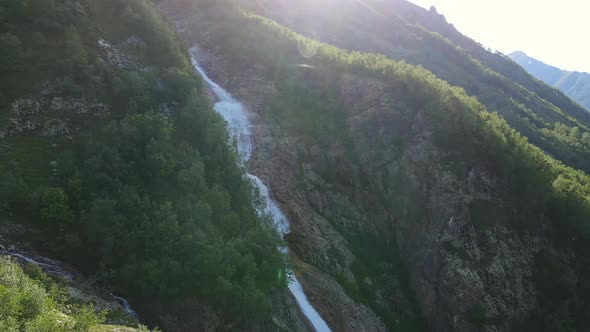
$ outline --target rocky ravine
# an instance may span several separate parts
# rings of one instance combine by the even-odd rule
[[[426,317],[432,331],[510,331],[512,322],[527,315],[536,306],[536,293],[532,280],[535,254],[551,246],[545,241],[548,229],[540,229],[535,233],[517,233],[504,226],[476,227],[470,222],[470,210],[476,204],[501,201],[502,180],[481,166],[473,166],[467,174],[455,174],[444,165],[446,154],[435,145],[428,117],[419,110],[409,116],[396,111],[396,104],[380,81],[343,74],[337,82],[343,107],[340,111],[346,122],[357,161],[353,162],[347,156],[345,143],[335,139],[329,149],[305,142],[299,137],[290,135],[273,120],[266,105],[276,93],[273,81],[266,77],[263,64],[255,63],[246,69],[231,66],[222,50],[216,47],[214,28],[206,13],[189,18],[169,10],[167,14],[173,19],[186,43],[200,47],[201,63],[211,75],[249,108],[255,119],[255,149],[250,168],[274,190],[273,195],[291,222],[291,233],[288,238],[296,272],[312,303],[336,331],[382,331],[388,328],[371,308],[354,300],[334,276],[358,286],[371,285],[376,289],[376,302],[387,310],[411,318],[415,313],[411,310],[412,295],[404,291],[398,274],[385,273],[357,280],[353,271],[356,258],[346,234],[355,233],[371,234],[389,244],[392,252],[398,249],[409,275],[409,286],[415,295],[421,316]],[[346,182],[325,179],[321,174],[323,169],[329,169]],[[402,147],[389,143],[400,139],[405,143]]]
[[[273,93],[273,84],[260,75],[261,67],[252,67],[241,73],[230,73],[225,69],[224,58],[217,50],[207,48],[201,39],[208,39],[207,31],[191,27],[191,22],[178,18],[175,23],[186,44],[200,48],[199,62],[215,81],[228,88],[231,93],[248,107],[254,118],[254,154],[250,166],[252,173],[258,176],[273,188],[273,196],[284,210],[291,223],[291,232],[288,237],[292,252],[295,269],[308,297],[314,306],[333,329],[340,331],[386,331],[385,325],[371,309],[362,304],[358,304],[349,297],[341,286],[327,274],[309,264],[316,264],[320,261],[324,262],[321,266],[332,266],[327,250],[336,247],[343,252],[343,258],[353,256],[347,249],[345,241],[323,216],[318,214],[310,207],[305,193],[289,189],[295,184],[287,180],[296,178],[297,166],[280,164],[290,161],[299,162],[288,155],[279,153],[277,142],[281,142],[280,149],[291,149],[297,140],[291,142],[289,137],[282,142],[272,133],[276,129],[264,122],[260,111]],[[299,321],[298,326],[307,326],[300,314],[290,313],[290,318],[296,316]],[[352,273],[344,267],[339,270],[352,277]],[[193,34],[194,31],[200,31],[200,34]]]
[[[315,215],[310,209],[305,196],[301,196],[299,192],[288,190],[293,183],[269,182],[279,186],[273,188],[273,196],[282,207],[287,208],[289,220],[304,220],[310,222],[291,224],[291,232],[288,236],[288,241],[298,246],[291,253],[295,270],[311,302],[333,329],[340,331],[386,331],[384,325],[375,314],[367,306],[356,304],[338,283],[325,273],[300,259],[298,255],[308,250],[313,254],[317,244],[321,243],[323,249],[317,253],[316,259],[324,260],[326,266],[331,265],[326,251],[334,246],[340,245],[340,250],[346,251],[346,255],[353,256],[347,249],[345,241],[323,217]],[[251,98],[256,93],[245,86],[257,87],[258,97],[272,92],[272,85],[265,84],[261,81],[254,82],[250,79],[245,80],[232,82],[242,82],[242,88],[233,86],[237,98],[245,103],[255,119],[254,138],[254,154],[250,166],[254,173],[266,182],[276,177],[285,179],[294,177],[293,168],[281,166],[281,161],[274,160],[265,153],[276,154],[275,138],[269,133],[270,129],[253,110],[263,107],[256,102],[262,102],[264,98]],[[288,330],[310,330],[309,325],[300,312],[296,312],[296,305],[291,297],[280,299],[288,294],[285,293],[273,300],[274,306],[273,323],[279,327],[284,327]],[[206,49],[201,48],[199,62],[218,77],[224,73],[215,69],[219,64],[213,63],[220,59],[210,55]],[[244,75],[256,80],[256,75],[250,71]],[[284,203],[288,201],[298,206],[296,207]],[[283,148],[290,149],[291,145],[287,144]],[[209,90],[204,91],[212,98]],[[349,270],[344,272],[353,277]],[[292,192],[298,196],[291,196]]]
[[[422,312],[432,322],[432,330],[478,331],[478,315],[484,314],[488,331],[506,331],[510,329],[510,320],[527,314],[536,304],[535,290],[531,280],[535,255],[547,245],[542,234],[519,235],[505,227],[497,226],[484,230],[476,229],[470,222],[469,209],[474,202],[498,200],[498,181],[484,169],[475,168],[463,179],[440,166],[442,157],[428,135],[428,122],[418,113],[408,124],[401,124],[380,105],[374,108],[368,107],[358,114],[351,114],[348,121],[351,133],[360,133],[352,140],[358,144],[355,151],[361,151],[362,168],[347,162],[343,146],[335,146],[328,152],[316,146],[307,147],[296,138],[281,135],[280,129],[265,125],[259,116],[258,149],[255,153],[254,166],[258,173],[275,188],[274,195],[288,213],[293,226],[289,240],[291,248],[303,260],[331,274],[339,274],[354,279],[351,269],[355,258],[348,248],[348,243],[335,228],[381,235],[385,238],[395,237],[404,261],[408,265],[412,288],[416,294]],[[338,286],[326,281],[332,278],[311,272],[302,263],[303,280],[307,281],[312,297],[338,330],[355,330],[362,326],[372,330],[381,325],[367,307],[351,305],[354,301],[334,290]],[[410,128],[406,134],[409,145],[397,158],[385,160],[370,149],[376,140],[389,141],[381,136],[393,128]],[[396,287],[397,281],[371,280],[382,284],[381,290],[385,306],[403,312],[406,300]],[[415,190],[407,199],[406,205],[397,210],[378,202],[380,192],[387,198],[395,192],[400,177],[404,185]],[[364,82],[351,77],[342,77],[342,88],[366,89],[358,95],[370,96],[375,94],[376,82]],[[333,169],[351,180],[345,188],[330,185],[315,170]],[[406,214],[415,204],[418,199],[426,212],[418,222]],[[390,155],[395,156],[399,151],[391,151]],[[375,101],[367,101],[367,105],[374,105]]]

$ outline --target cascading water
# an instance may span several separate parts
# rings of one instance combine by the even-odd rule
[[[215,111],[223,117],[228,124],[231,138],[236,141],[238,152],[242,163],[247,162],[250,158],[252,153],[251,132],[251,124],[246,111],[240,102],[236,100],[226,91],[216,83],[212,81],[201,67],[196,59],[197,48],[191,48],[189,51],[192,64],[197,72],[201,75],[204,80],[213,90],[219,100],[214,106]],[[308,300],[297,278],[293,275],[293,279],[289,286],[289,289],[303,313],[310,322],[316,331],[331,331],[327,324],[321,317]],[[272,216],[274,222],[278,232],[282,235],[289,233],[289,225],[288,221],[278,206],[271,198],[267,187],[257,176],[250,174],[246,174],[258,188],[266,203],[265,212]],[[285,253],[288,248],[279,248]]]
[[[134,311],[126,299],[123,298],[113,294],[111,294],[112,297],[117,300],[125,312],[129,313],[128,314],[136,319],[140,319],[139,318],[138,314]]]

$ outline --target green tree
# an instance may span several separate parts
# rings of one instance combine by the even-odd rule
[[[0,34],[0,75],[6,75],[13,72],[19,71],[21,67],[24,62],[24,53],[22,48],[22,44],[19,38],[15,35],[9,32],[4,33]]]
[[[74,217],[73,213],[70,209],[68,196],[63,188],[54,187],[52,188],[47,188],[41,192],[40,203],[40,217],[45,227],[53,229],[63,230],[65,228],[70,226]]]

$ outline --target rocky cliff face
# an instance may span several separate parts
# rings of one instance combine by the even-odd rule
[[[343,276],[358,287],[365,283],[376,285],[375,292],[382,307],[411,317],[413,313],[407,296],[400,288],[398,274],[389,271],[368,279],[358,280],[352,271],[356,258],[349,248],[353,246],[343,234],[369,234],[390,244],[386,250],[396,251],[395,242],[399,244],[400,255],[407,265],[411,289],[415,292],[422,314],[427,317],[436,331],[473,331],[482,328],[487,331],[510,331],[511,320],[521,318],[536,306],[535,289],[530,279],[533,275],[534,257],[546,245],[539,234],[517,234],[511,229],[501,226],[482,229],[471,224],[469,212],[473,205],[500,199],[498,181],[484,169],[473,168],[466,176],[458,176],[443,167],[443,153],[433,143],[429,133],[429,122],[418,112],[414,118],[403,121],[394,113],[384,91],[379,91],[379,83],[344,76],[340,83],[345,95],[356,99],[357,111],[347,115],[347,121],[360,163],[351,163],[345,155],[345,147],[336,143],[328,151],[316,146],[307,146],[293,137],[285,137],[279,128],[258,131],[259,148],[255,165],[275,190],[276,198],[288,212],[293,225],[293,231],[289,238],[290,245],[299,257],[331,275]],[[367,326],[373,313],[367,311],[354,315],[333,316],[341,299],[331,299],[329,290],[323,289],[326,278],[308,276],[302,275],[312,294],[318,293],[316,303],[339,330],[354,330],[360,326]],[[402,151],[392,148],[386,152],[375,147],[393,141],[387,134],[405,132],[405,144]],[[324,169],[330,169],[349,181],[336,183],[317,174]],[[394,206],[392,195],[407,194],[404,205]],[[396,186],[414,189],[401,194]],[[342,318],[350,325],[338,325]],[[423,211],[411,211],[417,207]]]
[[[86,117],[93,117],[96,119],[103,119],[109,112],[107,106],[101,103],[87,101],[82,99],[70,98],[64,98],[59,96],[43,95],[42,96],[16,100],[12,105],[11,111],[6,126],[0,130],[0,138],[11,135],[15,136],[24,135],[34,135],[46,137],[57,137],[71,135],[79,131],[80,123],[79,118]]]
[[[296,154],[306,147],[295,137],[279,137],[280,129],[273,124],[265,121],[263,111],[266,104],[276,92],[273,87],[273,82],[262,74],[264,66],[256,65],[241,71],[229,71],[227,62],[220,50],[207,47],[212,44],[210,32],[202,28],[203,21],[177,17],[175,22],[186,43],[200,48],[199,62],[203,65],[215,80],[226,86],[231,93],[248,107],[255,119],[254,141],[255,151],[250,169],[273,189],[273,196],[285,211],[292,225],[288,239],[295,264],[295,271],[304,287],[308,297],[333,329],[345,331],[386,331],[384,324],[370,308],[351,299],[340,285],[330,275],[313,265],[320,266],[331,272],[337,272],[352,278],[349,266],[353,258],[352,254],[347,248],[346,242],[328,221],[309,204],[312,194],[304,190],[292,190],[300,176],[302,161]],[[290,313],[291,319],[297,318],[289,324],[278,324],[288,326],[291,331],[294,325],[301,327],[308,325],[300,314]],[[309,164],[309,173],[304,176],[322,181],[321,177],[315,176]],[[277,316],[278,321],[289,320]]]
[[[175,22],[186,43],[200,47],[201,61],[211,75],[247,106],[255,119],[255,152],[249,168],[273,189],[272,195],[286,213],[292,225],[288,239],[295,270],[311,301],[336,331],[358,331],[409,330],[407,324],[426,318],[429,323],[411,325],[437,331],[510,331],[513,323],[527,316],[537,303],[536,290],[532,280],[536,256],[543,250],[553,250],[546,237],[550,229],[542,216],[535,216],[541,225],[535,232],[516,232],[507,225],[496,225],[491,214],[489,222],[473,223],[474,214],[490,211],[486,207],[503,205],[503,189],[507,184],[483,164],[472,165],[466,173],[450,167],[452,155],[434,141],[432,119],[418,108],[410,113],[401,111],[400,103],[381,81],[348,73],[335,75],[329,82],[338,91],[337,110],[345,125],[346,134],[322,142],[305,139],[269,105],[278,93],[275,78],[268,75],[264,65],[253,60],[249,67],[235,67],[228,54],[215,43],[216,29],[206,11],[190,17],[163,7]],[[321,90],[324,83],[316,74],[314,68],[301,66],[302,76],[308,85]]]
[[[470,212],[478,204],[501,201],[499,180],[486,169],[475,167],[467,174],[455,174],[444,166],[444,153],[433,143],[427,119],[418,111],[412,119],[404,119],[395,113],[395,102],[388,99],[378,82],[343,76],[339,82],[344,95],[355,101],[356,110],[347,114],[347,122],[359,163],[351,162],[345,151],[350,148],[337,141],[328,150],[316,145],[307,145],[267,121],[269,114],[259,113],[255,169],[275,189],[274,196],[287,212],[294,228],[288,239],[293,250],[302,260],[333,276],[339,276],[359,287],[366,283],[375,285],[375,293],[382,307],[409,317],[413,315],[409,297],[401,290],[398,273],[390,271],[361,280],[352,271],[358,259],[350,248],[354,246],[347,238],[347,234],[368,234],[390,245],[384,250],[399,251],[408,269],[411,290],[415,292],[421,314],[428,317],[435,331],[472,331],[480,329],[488,331],[508,331],[512,321],[523,317],[536,306],[535,288],[531,280],[535,255],[547,246],[543,234],[519,234],[506,226],[479,227],[471,223]],[[341,307],[342,299],[333,296],[335,287],[324,288],[330,278],[300,263],[300,271],[315,301],[338,330],[357,330],[361,325],[375,331],[374,313],[362,307],[350,311]],[[335,182],[319,174],[328,168],[347,182]],[[386,146],[398,138],[400,133],[405,144],[402,149]],[[406,196],[402,205],[395,204],[397,194]],[[413,189],[400,192],[399,187]],[[243,87],[235,91],[246,92]]]

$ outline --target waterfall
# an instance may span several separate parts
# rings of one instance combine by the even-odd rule
[[[123,298],[114,294],[111,294],[112,297],[117,300],[125,312],[126,312],[131,316],[136,319],[139,320],[138,314],[134,311],[126,299]]]
[[[236,141],[238,153],[242,164],[246,163],[250,159],[252,152],[252,147],[251,132],[252,126],[249,119],[248,114],[242,104],[233,98],[229,93],[208,77],[197,61],[195,56],[198,50],[197,48],[190,48],[189,53],[193,66],[203,79],[213,90],[219,100],[214,106],[215,111],[223,117],[227,123],[230,133],[231,139]],[[313,326],[316,331],[331,331],[328,326],[308,300],[301,285],[293,274],[293,279],[288,288],[295,298],[298,305],[305,316]],[[248,178],[257,186],[261,195],[266,203],[265,212],[272,216],[273,220],[278,232],[282,235],[289,233],[289,224],[287,219],[276,203],[271,199],[268,187],[257,177],[251,174],[247,174]],[[287,253],[287,248],[279,248],[283,252]]]

